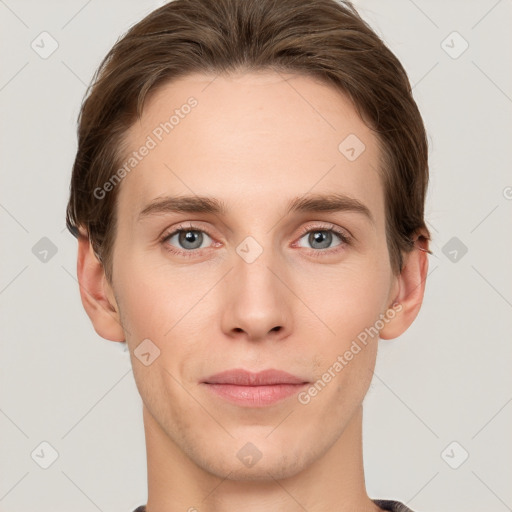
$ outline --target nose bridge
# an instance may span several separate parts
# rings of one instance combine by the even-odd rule
[[[271,235],[261,230],[261,234],[253,236],[249,235],[237,246],[233,255],[233,268],[227,277],[225,290],[226,296],[225,322],[224,329],[230,331],[242,329],[251,338],[258,338],[266,336],[273,330],[282,334],[289,331],[291,319],[291,294],[283,282],[287,282],[286,271],[279,253],[275,251]]]
[[[277,279],[275,274],[279,274],[282,270],[280,268],[278,255],[268,247],[258,254],[259,251],[249,242],[246,242],[237,249],[237,257],[235,260],[234,272],[236,280],[240,282],[242,289],[250,291],[253,297],[262,295],[264,297],[267,295],[274,297],[281,292],[278,290],[282,287],[282,283]]]

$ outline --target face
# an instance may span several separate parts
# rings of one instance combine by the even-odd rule
[[[291,476],[327,452],[340,437],[361,404],[372,377],[378,338],[375,332],[388,312],[397,290],[386,243],[383,189],[378,168],[379,152],[376,138],[361,120],[348,100],[337,90],[303,76],[262,72],[221,77],[191,75],[162,87],[148,101],[141,119],[126,133],[127,160],[135,150],[141,157],[119,185],[118,227],[113,256],[113,290],[130,350],[135,379],[146,409],[172,443],[200,467],[222,477],[254,479]],[[214,374],[234,369],[256,372],[274,368],[295,376],[299,383],[245,388],[212,383]],[[180,204],[162,201],[191,195],[192,199]],[[209,198],[208,207],[197,208],[199,198]],[[251,468],[246,455],[259,460]],[[145,365],[136,355],[146,351]]]

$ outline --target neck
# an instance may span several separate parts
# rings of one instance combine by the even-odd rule
[[[194,463],[169,437],[155,420],[144,405],[143,412],[148,466],[148,493],[147,512],[231,512],[235,510],[250,512],[262,511],[262,504],[266,509],[290,512],[315,512],[329,510],[335,512],[357,511],[362,512],[376,512],[380,510],[367,495],[365,488],[362,454],[362,406],[358,409],[338,440],[323,454],[307,467],[288,478],[276,479],[268,472],[268,478],[257,480],[234,480],[229,478],[229,474],[223,477],[215,475]]]

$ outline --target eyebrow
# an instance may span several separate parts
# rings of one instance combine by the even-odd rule
[[[288,203],[285,214],[295,213],[334,212],[351,212],[361,214],[374,225],[375,221],[370,210],[366,205],[357,199],[343,194],[334,193],[332,194],[313,194],[292,198]],[[222,201],[212,197],[194,195],[190,196],[169,196],[157,198],[144,207],[138,215],[138,222],[149,216],[170,213],[206,213],[225,216],[228,210],[226,204]]]

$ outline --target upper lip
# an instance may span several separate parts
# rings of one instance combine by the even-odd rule
[[[268,369],[255,373],[240,369],[232,369],[212,375],[202,382],[212,384],[227,384],[247,386],[253,386],[285,384],[302,384],[307,381],[284,371],[273,369]]]

